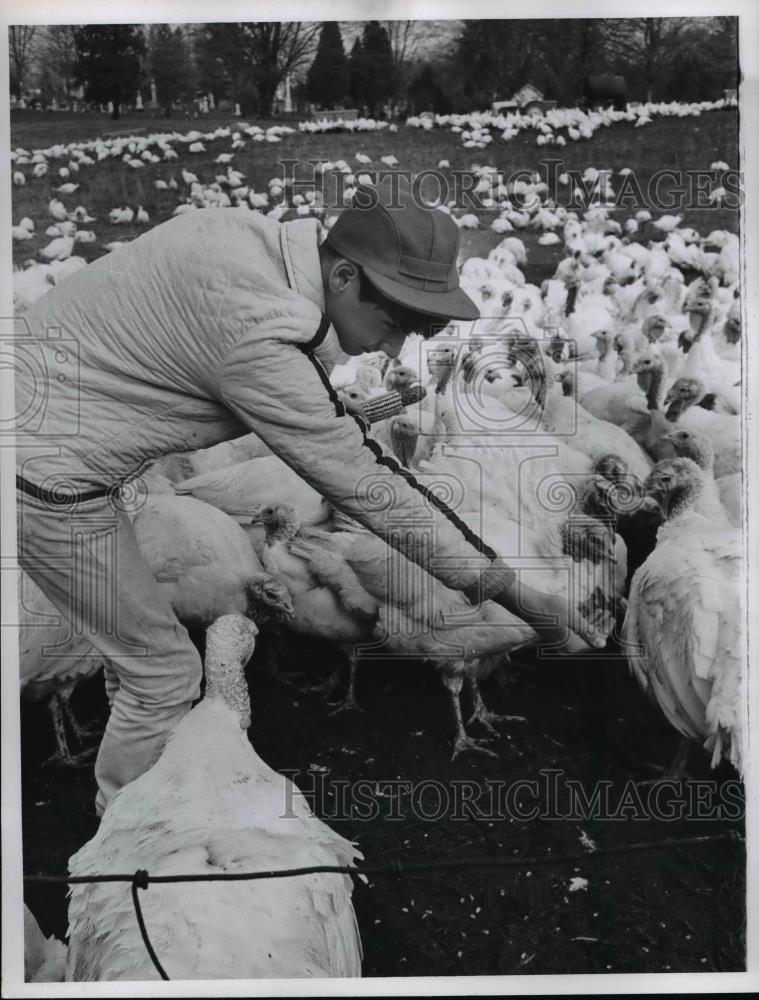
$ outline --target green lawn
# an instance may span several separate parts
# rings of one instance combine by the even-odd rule
[[[665,168],[682,172],[708,169],[713,160],[724,160],[732,167],[738,166],[738,112],[726,109],[688,118],[661,118],[640,129],[624,123],[600,129],[591,140],[568,143],[565,148],[536,146],[534,133],[523,132],[507,143],[496,136],[487,150],[463,149],[461,136],[442,128],[425,131],[401,125],[397,132],[316,134],[296,133],[275,144],[248,142],[245,148],[236,152],[232,164],[256,190],[266,191],[269,178],[283,175],[283,161],[296,161],[294,175],[298,180],[314,178],[313,168],[308,161],[345,159],[358,171],[383,167],[378,158],[391,152],[398,158],[399,168],[417,173],[436,167],[441,158],[449,161],[451,167],[442,172],[451,183],[451,171],[468,171],[474,164],[495,166],[508,177],[521,170],[548,172],[544,161],[561,159],[554,171],[631,167],[644,195],[654,173]],[[219,153],[231,150],[229,137],[206,142],[206,153],[189,154],[184,145],[175,144],[180,159],[134,170],[115,157],[79,171],[79,191],[62,199],[70,210],[82,203],[97,220],[89,226],[97,235],[97,243],[78,246],[76,252],[90,260],[103,254],[103,243],[135,237],[146,227],[110,225],[107,215],[114,206],[143,206],[150,213],[151,225],[167,220],[186,192],[179,173],[185,166],[207,184],[226,169],[212,162]],[[221,126],[237,127],[240,121],[229,116],[178,119],[153,119],[133,114],[115,123],[105,116],[29,112],[11,116],[11,146],[30,150],[115,135],[144,137],[155,131],[212,131]],[[22,167],[27,177],[26,187],[13,187],[13,223],[28,215],[38,224],[35,239],[14,246],[14,263],[19,267],[28,258],[38,259],[39,250],[47,244],[48,204],[58,186],[57,167],[68,162],[62,158],[43,179],[33,179],[30,167]],[[528,280],[538,281],[551,274],[564,253],[563,246],[542,247],[537,244],[538,232],[517,233],[529,248]],[[688,208],[678,207],[686,223],[705,233],[717,228],[738,231],[739,212],[726,208]],[[488,228],[495,212],[479,212],[480,229],[461,231],[464,256],[484,254],[501,239]],[[176,176],[180,191],[156,191],[153,181]],[[363,168],[353,159],[358,151],[372,157],[373,163]],[[621,220],[634,212],[629,208],[614,213]],[[675,182],[666,180],[662,191],[671,191]],[[639,238],[654,237],[651,229]],[[265,128],[274,122],[254,122]],[[653,216],[663,213],[652,206]]]

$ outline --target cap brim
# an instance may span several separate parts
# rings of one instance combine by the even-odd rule
[[[447,292],[434,292],[411,288],[405,284],[387,277],[368,265],[362,264],[361,268],[374,287],[391,301],[406,308],[426,315],[443,319],[474,320],[480,318],[480,311],[474,302],[460,287]]]

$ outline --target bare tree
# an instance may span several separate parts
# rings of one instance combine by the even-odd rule
[[[77,53],[73,25],[51,25],[46,27],[41,46],[41,55],[47,70],[55,77],[59,79],[67,99],[71,96],[72,83],[75,76]]]
[[[382,21],[390,41],[395,69],[400,70],[408,60],[413,57],[419,38],[420,21],[410,20]]]
[[[25,81],[34,52],[34,43],[38,30],[36,26],[26,25],[9,26],[10,90],[17,97],[21,97]]]
[[[234,100],[242,102],[244,114],[254,99],[259,115],[269,118],[278,85],[287,74],[295,71],[313,58],[322,22],[221,22],[204,25],[196,37],[196,49],[200,70],[201,81],[205,86],[222,87]],[[250,98],[251,88],[255,98]]]
[[[665,60],[671,59],[679,41],[679,37],[687,21],[683,18],[646,18],[644,23],[642,52],[646,84],[646,100],[651,102],[654,84],[660,75]]]
[[[661,79],[666,66],[678,52],[683,31],[690,19],[678,17],[605,19],[603,32],[605,43],[609,53],[639,68],[645,81],[646,100],[651,101],[655,85]]]

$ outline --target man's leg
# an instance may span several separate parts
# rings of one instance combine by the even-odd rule
[[[110,501],[96,501],[65,510],[46,508],[19,495],[19,563],[67,619],[101,653],[111,659],[112,673],[107,684],[111,712],[96,762],[95,773],[99,789],[95,806],[100,816],[112,794],[149,768],[161,753],[167,736],[198,696],[203,667],[198,653],[142,558],[131,523],[125,514],[114,509]]]

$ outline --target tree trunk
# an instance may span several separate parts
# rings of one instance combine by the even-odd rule
[[[258,88],[259,98],[259,114],[261,118],[271,118],[272,114],[272,106],[276,91],[276,85],[272,86],[271,81],[266,81],[261,83]]]

